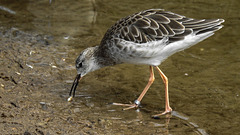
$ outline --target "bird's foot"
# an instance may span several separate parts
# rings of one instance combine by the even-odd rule
[[[159,118],[161,116],[172,112],[172,108],[170,107],[168,108],[166,108],[165,111],[159,114],[153,115],[152,118]]]
[[[128,109],[138,108],[140,104],[140,101],[136,100],[135,99],[134,103],[127,104],[117,103],[112,103],[113,105],[124,106],[129,106],[127,108],[123,108],[123,110],[130,110]]]

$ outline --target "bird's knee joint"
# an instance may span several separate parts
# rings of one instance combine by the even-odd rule
[[[168,84],[168,78],[164,78],[164,83],[167,84]]]
[[[156,77],[151,77],[149,80],[149,82],[154,82],[155,78]]]

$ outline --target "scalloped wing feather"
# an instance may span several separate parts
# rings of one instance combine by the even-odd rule
[[[199,34],[213,30],[214,32],[220,28],[219,26],[225,21],[222,19],[197,19],[187,18],[184,16],[160,9],[149,9],[126,17],[120,20],[108,30],[102,40],[101,45],[105,44],[107,40],[110,40],[114,38],[118,38],[136,43],[146,43],[152,41],[156,41],[161,40],[165,37],[169,37],[169,43],[178,41],[183,40],[185,36],[193,33],[195,34]]]

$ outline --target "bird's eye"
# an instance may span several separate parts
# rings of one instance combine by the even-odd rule
[[[82,61],[79,65],[80,69],[82,66]]]

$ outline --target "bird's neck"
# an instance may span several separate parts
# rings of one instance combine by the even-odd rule
[[[100,67],[98,68],[102,68],[108,66],[116,65],[117,64],[113,58],[111,56],[109,52],[108,54],[108,50],[100,46],[95,46],[95,49],[93,57],[94,57],[96,64]]]

